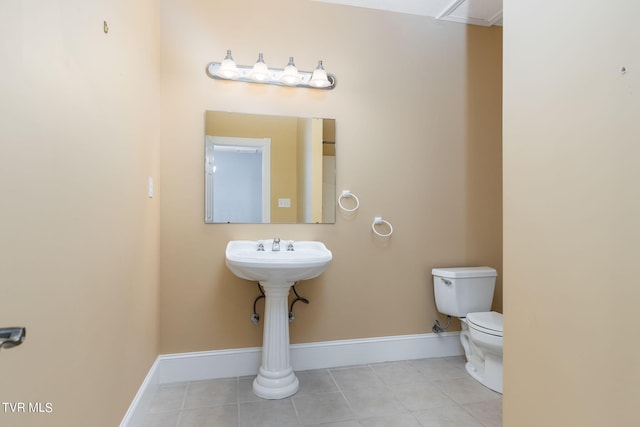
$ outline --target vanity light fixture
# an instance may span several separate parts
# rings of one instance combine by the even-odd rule
[[[311,79],[309,83],[312,86],[316,88],[323,88],[327,87],[331,84],[328,79],[328,75],[324,69],[322,60],[320,60],[317,67],[314,71],[312,75]]]
[[[285,86],[330,90],[335,87],[336,80],[334,75],[328,73],[324,70],[323,61],[319,61],[316,69],[312,72],[302,71],[298,70],[295,65],[293,57],[289,57],[289,61],[287,65],[284,69],[269,68],[266,64],[262,53],[259,53],[257,62],[252,66],[237,65],[233,59],[231,54],[231,50],[227,50],[226,56],[222,62],[211,62],[207,67],[207,73],[211,78],[223,80],[229,80]]]
[[[253,67],[250,75],[251,79],[257,82],[264,82],[270,79],[269,70],[263,58],[263,54],[259,53],[258,59]]]
[[[231,79],[235,78],[240,74],[235,62],[232,57],[231,50],[227,50],[226,56],[220,65],[218,70],[218,74],[222,77],[226,79]]]
[[[293,57],[290,57],[288,65],[285,68],[280,78],[280,82],[286,85],[293,86],[298,84],[301,82],[301,78],[295,65]]]

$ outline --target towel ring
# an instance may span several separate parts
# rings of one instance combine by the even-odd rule
[[[381,237],[387,237],[391,236],[393,232],[393,228],[392,224],[388,221],[383,219],[380,217],[375,217],[371,227],[373,232],[377,235]],[[380,233],[376,228],[377,225],[381,225],[382,224],[386,225],[389,229],[388,233]]]
[[[341,194],[338,198],[338,204],[340,208],[346,212],[352,212],[356,211],[359,207],[359,201],[358,197],[349,190],[343,190]],[[355,200],[355,205],[352,209],[346,208],[342,203],[342,199],[344,198],[351,198]]]

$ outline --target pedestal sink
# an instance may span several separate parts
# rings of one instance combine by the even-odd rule
[[[332,260],[332,254],[323,243],[315,241],[286,241],[277,239],[251,241],[245,240],[229,241],[226,250],[226,265],[235,275],[243,279],[260,282],[266,295],[263,337],[262,360],[258,374],[253,383],[253,391],[257,396],[267,399],[281,399],[292,395],[298,391],[299,383],[290,363],[289,344],[288,296],[291,286],[297,281],[315,278],[324,272]]]

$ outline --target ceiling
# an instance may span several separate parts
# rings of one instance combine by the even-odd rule
[[[483,26],[502,25],[502,0],[315,0],[315,1],[397,12],[431,17],[441,20]]]

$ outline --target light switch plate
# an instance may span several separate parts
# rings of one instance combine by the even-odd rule
[[[291,199],[289,198],[279,198],[278,201],[278,207],[281,208],[290,208],[291,206]]]

